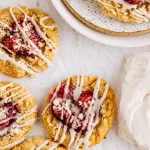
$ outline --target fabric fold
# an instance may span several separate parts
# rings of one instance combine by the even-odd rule
[[[123,82],[122,86],[121,97],[118,114],[118,135],[127,141],[132,144],[136,144],[140,149],[145,150],[150,150],[150,53],[148,52],[142,52],[128,58],[125,64],[126,75]]]

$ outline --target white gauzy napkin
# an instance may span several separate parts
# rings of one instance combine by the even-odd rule
[[[118,118],[118,132],[119,136],[131,143],[134,144],[138,145],[140,149],[145,150],[150,150],[150,52],[141,52],[127,59],[125,66],[126,71],[126,75],[123,82],[122,89],[121,99],[119,107]]]

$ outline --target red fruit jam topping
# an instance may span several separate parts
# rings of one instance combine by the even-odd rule
[[[3,43],[5,47],[17,55],[34,56],[31,51],[33,51],[33,49],[31,45],[29,45],[29,43],[23,39],[23,36],[18,27],[16,24],[17,23],[13,23],[11,27],[12,29],[12,30],[5,39]],[[24,31],[31,41],[39,48],[40,48],[40,44],[42,40],[40,36],[38,34],[34,26],[31,21],[28,21],[24,22],[21,20],[19,21],[18,22],[18,23],[23,31]]]
[[[14,104],[11,102],[6,102],[8,103],[1,104],[0,107],[0,131],[4,130],[7,126],[8,127],[16,121],[17,117],[15,117],[18,113],[19,115],[19,111],[16,105],[12,105]],[[0,101],[2,101],[2,98],[0,98]]]
[[[142,2],[142,0],[124,0],[124,1],[129,3],[132,4],[138,4]]]
[[[88,123],[87,124],[85,128],[83,130],[83,122],[85,121],[87,109],[90,107],[91,104],[93,106],[95,102],[96,101],[92,99],[93,95],[93,92],[89,91],[83,92],[83,90],[78,100],[75,100],[73,96],[73,93],[75,89],[72,85],[69,86],[68,93],[66,97],[64,97],[64,93],[65,85],[62,85],[58,92],[57,91],[57,95],[55,98],[52,103],[52,109],[54,114],[58,120],[63,121],[61,122],[69,127],[67,128],[72,128],[77,132],[81,132],[79,131],[85,132],[87,131]],[[50,97],[51,100],[52,96],[52,94]],[[90,120],[90,115],[89,118]]]

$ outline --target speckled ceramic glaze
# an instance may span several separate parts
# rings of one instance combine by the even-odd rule
[[[96,29],[101,31],[102,29],[114,32],[123,33],[123,32],[134,33],[138,32],[144,33],[144,31],[150,31],[150,22],[146,22],[138,24],[139,23],[124,23],[108,17],[109,16],[104,15],[101,10],[96,1],[97,0],[64,0],[69,4],[68,9],[69,7],[80,16],[83,17],[79,19],[83,21],[84,22],[89,22],[85,24],[87,24]]]

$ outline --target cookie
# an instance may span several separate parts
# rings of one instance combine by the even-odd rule
[[[45,70],[51,65],[54,58],[55,49],[58,47],[58,32],[56,24],[54,22],[47,14],[40,10],[36,9],[31,9],[27,7],[18,7],[12,6],[14,7],[7,8],[0,11],[0,67],[0,72],[11,77],[17,78],[21,78],[27,76],[35,76],[39,73]]]
[[[33,149],[40,150],[50,150],[53,146],[53,145],[56,143],[51,140],[52,139],[47,139],[43,137],[35,137],[37,138],[28,139],[23,142],[20,144],[14,147],[12,150],[35,150]],[[66,150],[68,149],[60,145],[54,150]]]
[[[16,145],[24,140],[24,136],[29,132],[34,122],[36,121],[37,117],[37,106],[35,101],[33,97],[29,92],[29,91],[22,86],[18,84],[14,83],[0,82],[0,150],[2,150],[10,148]]]
[[[114,92],[112,88],[106,82],[106,81],[98,77],[80,76],[75,76],[62,81],[56,85],[51,91],[46,101],[45,108],[43,112],[43,122],[46,129],[50,137],[61,144],[67,147],[68,149],[73,148],[73,149],[86,148],[93,146],[101,142],[106,136],[112,125],[114,119],[116,106],[115,105],[116,101]]]
[[[143,0],[97,0],[102,9],[103,13],[118,20],[125,22],[131,23],[135,23],[148,22],[150,19],[150,1],[146,0],[142,1]]]

